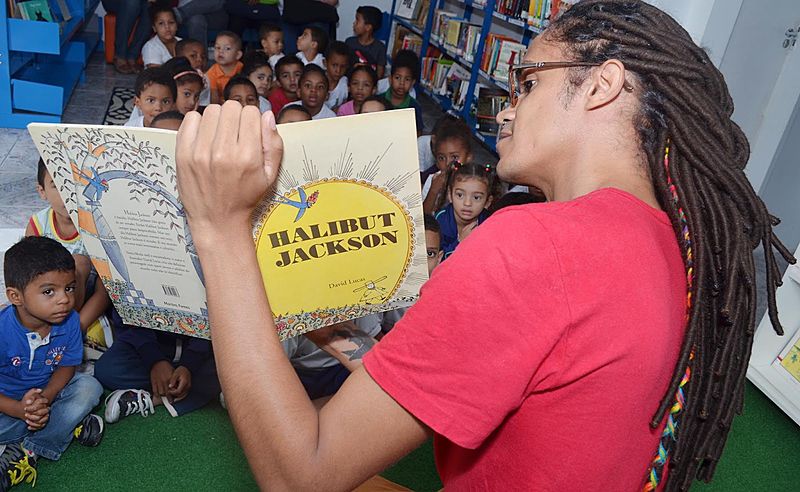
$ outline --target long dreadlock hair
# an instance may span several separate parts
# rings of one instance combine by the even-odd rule
[[[743,172],[749,156],[749,146],[743,131],[732,121],[733,103],[721,73],[678,23],[660,10],[639,0],[584,0],[575,5],[549,27],[544,38],[561,44],[568,60],[598,63],[611,59],[620,60],[631,73],[640,106],[633,120],[659,202],[670,218],[683,254],[687,278],[687,328],[671,383],[651,422],[654,429],[667,419],[662,438],[644,482],[644,491],[657,488],[668,459],[670,468],[664,486],[666,490],[686,490],[695,478],[709,482],[721,455],[734,415],[742,412],[745,375],[753,341],[756,306],[756,286],[753,250],[761,243],[766,257],[767,298],[770,319],[777,334],[783,334],[777,315],[775,292],[781,281],[773,247],[791,264],[795,260],[771,230],[780,221],[770,215]],[[578,87],[588,75],[588,68],[569,69],[569,86]]]

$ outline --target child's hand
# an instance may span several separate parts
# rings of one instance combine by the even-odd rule
[[[191,373],[185,366],[178,366],[173,372],[169,382],[169,388],[168,393],[173,399],[173,401],[179,401],[187,396],[191,388]]]
[[[42,389],[38,388],[33,388],[26,392],[23,396],[19,403],[20,407],[20,413],[19,417],[25,421],[29,430],[34,431],[41,429],[45,426],[49,418],[49,402],[46,398],[42,396]]]
[[[283,142],[276,129],[274,117],[269,110],[261,116],[257,107],[242,107],[237,101],[228,101],[223,106],[209,105],[201,116],[194,111],[187,114],[178,133],[176,155],[178,187],[195,243],[201,247],[206,243],[213,243],[218,235],[251,229],[250,216],[252,211],[276,180],[283,154]]]
[[[477,220],[473,222],[464,226],[459,236],[459,241],[461,241],[465,240],[472,231],[477,227],[478,223],[478,221]]]
[[[150,372],[151,386],[153,395],[161,396],[165,396],[168,394],[169,386],[169,382],[173,372],[173,367],[169,362],[162,360],[153,365]]]
[[[432,175],[431,181],[431,185],[430,190],[433,192],[437,193],[441,192],[444,188],[446,184],[446,172],[438,171]]]

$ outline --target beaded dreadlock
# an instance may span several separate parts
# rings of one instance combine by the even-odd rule
[[[546,39],[562,44],[568,60],[601,63],[609,59],[620,59],[634,80],[640,107],[633,120],[659,202],[668,214],[681,247],[687,272],[687,330],[670,385],[650,424],[656,429],[667,415],[667,423],[644,485],[644,490],[655,490],[669,458],[669,470],[665,490],[686,490],[695,478],[709,482],[721,455],[734,415],[742,412],[745,375],[753,341],[756,305],[756,287],[753,251],[761,243],[766,257],[768,312],[776,333],[784,333],[778,320],[774,292],[781,282],[773,247],[790,263],[796,261],[771,230],[780,221],[770,215],[743,172],[749,156],[749,145],[743,132],[730,118],[734,107],[722,75],[679,24],[659,9],[638,0],[586,0],[576,4],[546,30]],[[572,89],[585,81],[589,68],[574,68],[568,73]]]

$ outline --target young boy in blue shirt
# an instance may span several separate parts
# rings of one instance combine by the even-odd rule
[[[4,490],[23,481],[35,482],[37,457],[58,460],[73,438],[83,445],[97,446],[103,434],[103,420],[89,412],[98,404],[103,388],[93,377],[74,371],[82,361],[83,347],[79,316],[75,309],[75,262],[73,256],[57,241],[44,237],[25,237],[5,253],[4,270],[7,297],[12,304],[0,311],[0,449],[0,488]]]

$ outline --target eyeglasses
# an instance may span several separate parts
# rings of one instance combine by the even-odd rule
[[[522,95],[526,95],[531,92],[535,83],[533,80],[525,81],[522,79],[523,72],[528,71],[538,72],[544,70],[561,68],[588,67],[600,66],[602,63],[592,62],[560,61],[562,62],[535,62],[518,64],[510,67],[508,75],[508,85],[509,89],[510,105],[514,107]],[[633,86],[625,79],[623,87],[627,92],[633,92]]]

